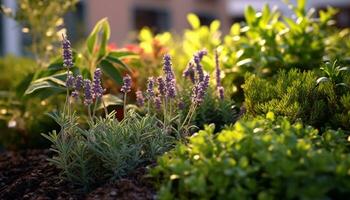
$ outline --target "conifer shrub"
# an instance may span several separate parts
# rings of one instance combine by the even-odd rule
[[[312,125],[316,127],[325,127],[329,126],[335,128],[341,128],[349,130],[349,117],[350,111],[349,107],[350,101],[349,100],[350,91],[348,87],[340,85],[332,81],[317,82],[318,78],[317,74],[313,71],[303,72],[294,69],[288,72],[281,71],[272,79],[264,79],[254,75],[247,75],[244,86],[245,104],[247,111],[247,116],[254,116],[266,114],[270,111],[278,115],[285,116],[293,122],[300,119],[306,124]],[[342,79],[342,84],[349,85],[349,74],[345,74]]]
[[[214,126],[209,126],[190,138],[188,144],[178,144],[175,148],[158,159],[158,165],[151,170],[151,175],[156,178],[159,188],[158,199],[342,199],[350,193],[350,181],[349,172],[350,162],[349,147],[345,132],[329,130],[321,134],[315,129],[309,126],[305,126],[299,122],[293,124],[284,117],[275,118],[274,114],[270,112],[266,118],[260,117],[247,121],[241,120],[233,126],[214,135]]]

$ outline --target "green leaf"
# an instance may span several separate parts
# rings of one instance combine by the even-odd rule
[[[326,77],[320,77],[322,78],[318,78],[316,81],[316,84],[319,85],[321,83],[329,81],[330,80]]]
[[[104,20],[101,27],[102,36],[101,34],[101,41],[99,51],[99,56],[100,58],[104,56],[105,56],[107,47],[107,44],[109,40],[110,36],[110,26],[106,18],[105,22]]]
[[[246,7],[245,12],[245,18],[247,22],[247,24],[252,25],[256,19],[256,13],[255,9],[251,6],[247,6],[249,7]]]
[[[193,29],[198,29],[200,26],[200,21],[197,15],[196,15],[192,13],[191,13],[187,15],[187,19],[189,23]]]
[[[219,30],[220,26],[220,21],[218,20],[214,20],[210,25],[210,32],[214,33],[215,32]]]
[[[105,74],[107,75],[119,85],[121,85],[123,82],[122,77],[118,69],[115,68],[112,63],[111,63],[107,60],[102,60],[100,63],[100,67]]]
[[[32,93],[37,92],[40,90],[46,89],[50,89],[52,94],[55,93],[60,93],[67,90],[65,89],[67,88],[60,86],[54,82],[47,80],[45,81],[35,82],[30,85],[25,92],[25,95],[34,94]],[[46,93],[45,98],[48,97],[48,91],[46,90],[41,92]],[[39,94],[39,96],[45,96]]]
[[[113,105],[123,105],[123,100],[116,96],[111,94],[105,94],[107,95],[103,95],[102,99],[106,107]],[[104,106],[101,102],[100,100],[97,107],[97,109],[103,109],[104,107]]]
[[[230,34],[236,36],[240,35],[240,24],[239,23],[235,23],[231,26],[230,33]]]
[[[120,66],[129,71],[131,71],[131,69],[117,57],[114,56],[110,54],[106,57],[106,61],[107,60],[112,63],[120,65]]]
[[[235,64],[239,67],[240,66],[246,65],[252,63],[253,60],[250,58],[246,58],[248,59],[244,59],[236,63],[238,64]]]
[[[131,57],[131,58],[135,57],[139,57],[137,56],[139,55],[133,52],[127,51],[113,51],[109,52],[109,55],[113,57],[120,58],[127,58]]]
[[[87,39],[87,48],[89,53],[92,54],[93,54],[94,50],[95,50],[97,41],[98,34],[100,31],[102,25],[103,27],[103,22],[104,24],[106,20],[107,22],[107,18],[104,18],[102,19],[98,22],[97,23],[90,34]]]

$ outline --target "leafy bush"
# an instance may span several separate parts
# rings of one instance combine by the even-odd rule
[[[336,128],[341,127],[348,130],[350,129],[348,121],[350,111],[348,106],[349,102],[348,97],[350,93],[349,88],[341,86],[341,88],[334,82],[330,81],[317,84],[317,76],[315,72],[301,72],[294,69],[288,72],[284,71],[279,72],[275,78],[271,80],[264,79],[254,75],[247,76],[244,86],[245,104],[248,116],[252,116],[263,115],[271,111],[278,115],[285,116],[294,122],[300,118],[305,124],[309,124],[318,127],[323,127],[330,126]],[[350,84],[349,74],[345,74],[342,82]]]
[[[214,126],[210,125],[190,138],[188,144],[178,144],[175,148],[158,159],[158,166],[151,170],[151,175],[159,180],[159,199],[330,199],[341,199],[350,193],[350,181],[349,176],[350,158],[348,144],[344,132],[330,130],[320,135],[316,129],[308,126],[304,126],[300,123],[292,124],[285,118],[275,118],[273,113],[268,113],[266,118],[259,118],[249,121],[239,121],[234,126],[214,135]]]
[[[220,54],[219,58],[222,63],[224,73],[223,80],[223,84],[227,89],[227,94],[233,94],[238,101],[243,100],[243,94],[240,86],[243,84],[245,72],[250,72],[256,74],[260,77],[265,77],[274,75],[281,69],[286,69],[297,68],[303,70],[318,68],[324,59],[338,59],[341,63],[348,59],[349,46],[346,41],[349,36],[349,31],[345,29],[341,30],[335,28],[333,19],[338,10],[329,7],[316,13],[314,9],[306,10],[307,0],[300,0],[294,5],[289,6],[292,10],[292,17],[283,14],[279,11],[271,8],[267,5],[260,11],[256,11],[249,5],[245,11],[245,21],[241,23],[236,23],[232,25],[229,33],[224,36],[220,30],[220,22],[215,20],[208,26],[201,25],[198,17],[192,13],[187,16],[191,28],[185,30],[182,35],[174,35],[167,33],[152,35],[148,29],[143,29],[140,33],[140,47],[146,51],[151,55],[157,55],[159,48],[152,48],[155,42],[164,49],[168,48],[170,53],[174,59],[175,70],[177,74],[180,74],[193,54],[199,49],[206,48],[209,53],[203,60],[203,68],[210,73],[215,70],[215,57],[214,52],[217,48]],[[148,63],[143,66],[148,67]]]
[[[52,116],[61,126],[59,133],[55,131],[48,135],[43,135],[53,143],[51,150],[57,153],[50,161],[62,170],[62,176],[76,184],[80,184],[86,188],[100,181],[104,181],[109,178],[115,179],[126,175],[141,164],[149,163],[157,157],[169,149],[173,145],[174,138],[164,133],[157,118],[149,115],[143,117],[132,111],[120,122],[114,118],[115,112],[110,113],[106,118],[100,118],[86,130],[78,127],[77,119],[74,115],[69,119],[57,114],[52,114]]]
[[[44,116],[44,113],[53,110],[61,99],[49,99],[42,101],[37,98],[29,98],[23,95],[25,89],[23,87],[36,69],[36,64],[32,59],[12,56],[7,56],[0,59],[0,68],[2,69],[2,73],[0,76],[0,128],[0,146],[4,147],[7,149],[30,148],[44,148],[48,147],[48,142],[41,137],[39,133],[51,131],[58,126],[52,119]]]

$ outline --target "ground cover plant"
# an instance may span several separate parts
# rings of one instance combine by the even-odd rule
[[[158,159],[158,166],[151,170],[151,175],[159,179],[159,199],[274,199],[342,199],[349,194],[350,184],[348,170],[350,166],[349,147],[346,134],[342,131],[328,130],[322,133],[311,127],[298,122],[294,124],[289,122],[287,118],[277,117],[270,111],[266,117],[260,117],[248,121],[242,120],[218,133],[214,134],[214,125],[210,125],[189,139],[188,144],[178,144],[174,149]]]

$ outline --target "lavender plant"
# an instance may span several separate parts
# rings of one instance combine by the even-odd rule
[[[207,50],[199,50],[189,62],[183,73],[183,78],[178,81],[182,84],[177,84],[177,80],[173,71],[171,57],[167,54],[164,55],[163,61],[163,71],[164,75],[156,78],[150,77],[147,83],[147,88],[145,93],[147,98],[143,99],[139,90],[137,93],[137,104],[143,106],[143,102],[146,101],[147,107],[147,113],[151,115],[155,113],[162,120],[165,133],[166,132],[170,132],[175,127],[178,134],[183,135],[188,134],[193,125],[193,118],[196,118],[197,113],[204,113],[202,112],[197,112],[202,109],[202,104],[206,105],[204,109],[207,114],[220,108],[220,115],[224,117],[225,122],[229,123],[234,122],[236,117],[234,112],[230,112],[232,103],[227,97],[225,100],[224,89],[221,85],[221,73],[217,53],[215,77],[216,83],[214,91],[217,91],[217,95],[213,95],[207,92],[212,90],[210,87],[210,75],[204,71],[201,62],[203,58],[207,54]],[[197,124],[201,127],[206,123],[209,123],[215,121],[210,116],[210,120],[203,120]],[[218,127],[221,128],[223,123],[219,123]],[[229,114],[225,116],[224,112],[229,113]],[[220,116],[218,118],[222,119]]]
[[[142,116],[132,110],[129,111],[122,121],[118,121],[115,117],[116,112],[106,113],[105,118],[95,116],[96,103],[103,100],[102,98],[104,90],[101,82],[102,72],[98,67],[95,71],[92,81],[81,76],[73,76],[70,70],[73,65],[69,39],[63,37],[63,51],[64,65],[67,69],[67,75],[66,86],[67,90],[66,103],[65,107],[62,113],[53,113],[49,114],[61,127],[60,132],[55,131],[47,135],[42,135],[53,143],[51,150],[56,153],[54,157],[48,160],[62,170],[61,176],[67,179],[88,189],[90,185],[100,181],[105,181],[110,178],[115,179],[125,175],[143,163],[151,162],[159,155],[170,149],[174,142],[174,138],[168,134],[164,134],[164,130],[162,124],[155,115]],[[79,118],[72,108],[72,99],[79,100],[81,96],[89,116],[88,121],[89,128],[85,129],[78,123]],[[127,95],[131,90],[131,79],[128,74],[124,79],[124,84],[121,90],[124,94],[124,105],[126,105],[126,99]],[[142,91],[137,91],[138,105],[144,106],[144,99]],[[168,87],[174,82],[168,81]]]

